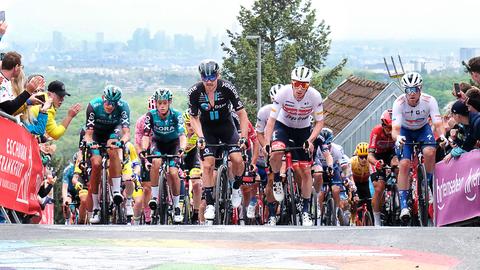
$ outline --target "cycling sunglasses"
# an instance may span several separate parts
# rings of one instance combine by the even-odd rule
[[[367,156],[357,156],[361,159],[367,159]]]
[[[302,82],[293,80],[292,83],[293,87],[296,88],[302,87],[300,88],[304,89],[308,89],[310,83],[308,82]]]
[[[118,102],[116,101],[112,101],[105,99],[104,102],[104,104],[112,106],[117,106]]]
[[[215,81],[217,78],[217,74],[210,74],[212,75],[208,75],[202,76],[202,80],[205,82],[210,81]]]
[[[412,94],[417,93],[421,91],[421,88],[419,87],[408,87],[406,88],[405,89],[405,93],[408,94]]]

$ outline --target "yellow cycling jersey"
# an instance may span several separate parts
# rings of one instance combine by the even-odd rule
[[[125,164],[122,169],[122,176],[129,177],[131,177],[133,174],[133,164],[139,162],[139,158],[134,146],[131,142],[127,142],[125,145],[127,150],[129,154],[129,159],[128,163]]]
[[[185,128],[185,134],[187,138],[187,145],[185,151],[187,153],[194,149],[196,147],[198,139],[198,136],[194,133],[189,137],[187,133],[187,131]]]
[[[351,165],[352,175],[354,179],[355,182],[360,182],[360,183],[368,181],[368,179],[370,175],[370,168],[369,164],[367,160],[366,159],[363,166],[358,156],[353,156],[351,159]]]

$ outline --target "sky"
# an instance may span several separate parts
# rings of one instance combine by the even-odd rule
[[[0,0],[0,10],[6,10],[6,20],[9,24],[8,34],[5,39],[18,41],[51,40],[52,31],[60,31],[68,38],[74,40],[93,40],[96,32],[104,32],[106,41],[127,41],[137,27],[148,27],[153,34],[160,29],[168,34],[181,33],[194,35],[198,39],[203,39],[208,30],[214,35],[225,35],[225,29],[233,29],[241,5],[250,8],[255,0],[176,0],[172,1],[160,0],[137,0],[133,1],[119,0]],[[449,1],[445,0],[403,0],[399,1],[377,0],[338,0],[334,1],[312,0],[313,6],[316,10],[318,19],[323,19],[331,28],[332,33],[330,37],[334,40],[417,39],[480,39],[475,29],[478,23],[476,13],[468,11],[480,11],[480,1],[466,0]]]

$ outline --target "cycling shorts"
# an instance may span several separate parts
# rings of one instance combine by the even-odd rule
[[[163,142],[156,140],[152,138],[150,152],[153,155],[174,155],[178,154],[180,140],[178,138],[169,142]],[[170,162],[169,166],[171,167],[175,167],[177,166],[177,162],[173,159],[171,159]]]
[[[417,142],[421,142],[429,144],[435,144],[435,139],[430,125],[426,124],[421,128],[417,130],[411,130],[401,127],[400,134],[401,135],[406,137],[406,142],[408,143]],[[399,160],[406,159],[411,159],[413,154],[413,145],[403,145],[403,148],[396,147],[396,153],[399,159]],[[434,147],[436,146],[427,145],[422,147],[422,149],[426,147]]]
[[[217,144],[221,143],[230,144],[238,144],[239,136],[237,130],[231,121],[227,121],[219,125],[212,126],[210,125],[202,125],[202,129],[205,137],[206,144]],[[201,158],[212,156],[221,156],[221,150],[217,147],[207,147],[200,151]],[[234,147],[230,147],[228,151],[229,154],[241,151],[239,145]]]
[[[293,128],[289,127],[278,121],[276,121],[272,138],[272,142],[282,142],[285,146],[290,147],[302,147],[309,137],[311,133],[310,127],[304,128]],[[296,150],[292,151],[292,159],[295,161],[310,161],[308,156],[303,149],[299,149],[301,150]]]

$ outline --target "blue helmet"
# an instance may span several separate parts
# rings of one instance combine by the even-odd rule
[[[168,101],[172,100],[173,95],[172,94],[170,90],[165,88],[160,88],[156,90],[153,96],[153,98],[157,101],[164,100],[168,100]]]
[[[323,128],[320,133],[319,136],[323,144],[331,144],[333,140],[334,136],[333,135],[333,131],[331,129],[327,128]]]
[[[218,63],[216,61],[208,59],[201,62],[198,68],[199,72],[202,77],[207,77],[211,76],[219,74],[218,73],[220,68]]]

